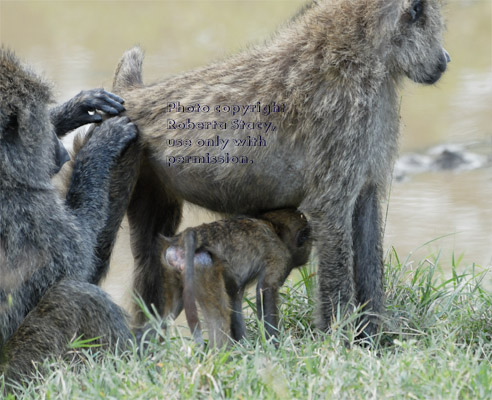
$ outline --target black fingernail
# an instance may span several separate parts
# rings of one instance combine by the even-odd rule
[[[125,101],[122,98],[117,95],[116,95],[112,93],[110,93],[111,96],[109,97],[113,97],[112,98],[120,103],[122,103]]]

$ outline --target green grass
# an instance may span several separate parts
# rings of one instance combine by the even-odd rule
[[[446,265],[447,275],[442,272],[439,256],[424,260],[415,265],[408,260],[402,262],[393,251],[388,257],[386,272],[387,311],[383,331],[370,346],[355,339],[360,328],[355,324],[360,311],[356,310],[351,315],[336,319],[329,335],[316,331],[312,322],[316,295],[315,273],[309,268],[302,269],[300,282],[287,284],[282,293],[280,344],[278,349],[266,340],[253,312],[254,302],[247,303],[249,340],[221,350],[204,350],[196,346],[173,325],[156,340],[150,341],[147,349],[140,353],[135,349],[122,355],[90,353],[84,341],[72,344],[83,355],[70,362],[52,361],[48,373],[17,391],[18,398],[33,399],[218,399],[225,398],[250,399],[492,399],[492,295],[481,287],[487,273],[472,266],[464,272],[459,272],[454,258]]]

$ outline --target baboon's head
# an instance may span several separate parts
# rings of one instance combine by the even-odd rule
[[[295,266],[301,266],[307,263],[312,249],[311,230],[305,215],[301,212],[295,209],[281,209],[262,214],[261,218],[272,223],[277,234],[286,245],[290,252]]]
[[[325,64],[339,69],[341,77],[354,82],[354,75],[359,74],[365,77],[370,76],[391,77],[397,80],[403,75],[419,83],[432,84],[440,78],[450,60],[442,45],[442,36],[444,25],[441,14],[441,0],[319,0],[304,11],[306,18],[306,25],[314,44],[314,48],[325,48],[324,60]]]
[[[37,187],[46,184],[54,173],[58,172],[64,162],[69,159],[68,154],[54,132],[47,107],[51,100],[51,92],[49,86],[26,66],[23,66],[11,51],[1,48],[0,55],[0,183],[6,186],[20,184]]]
[[[418,83],[433,84],[440,78],[450,60],[449,54],[445,51],[442,45],[442,36],[444,25],[441,14],[441,0],[390,0],[394,9],[393,13],[397,16],[396,30],[391,41],[391,49],[388,54],[390,65],[395,73],[402,72],[412,80]]]

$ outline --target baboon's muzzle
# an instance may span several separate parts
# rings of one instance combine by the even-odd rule
[[[452,61],[451,60],[449,53],[443,48],[443,58],[441,61],[439,65],[439,70],[443,73],[446,69],[448,63]]]
[[[451,61],[451,59],[449,54],[443,47],[441,57],[440,55],[438,64],[434,70],[434,73],[431,74],[426,77],[423,81],[423,83],[429,84],[433,84],[438,81],[447,68],[447,64]]]

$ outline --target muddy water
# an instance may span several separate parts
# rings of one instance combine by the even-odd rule
[[[143,2],[61,1],[2,1],[0,5],[0,39],[54,83],[57,101],[66,100],[82,89],[103,86],[109,89],[115,64],[125,49],[137,43],[145,48],[144,78],[147,82],[199,66],[232,53],[252,42],[261,41],[300,7],[301,1],[147,1]],[[450,143],[472,146],[472,150],[490,157],[492,153],[492,5],[491,1],[450,0],[446,9],[447,26],[446,47],[452,58],[449,69],[437,86],[428,87],[407,83],[402,96],[402,123],[401,152],[423,152],[435,144]],[[394,247],[403,259],[412,252],[411,258],[420,259],[440,251],[443,264],[449,266],[453,252],[457,255],[464,253],[462,266],[474,262],[483,266],[492,265],[492,169],[488,167],[466,172],[429,172],[411,175],[401,183],[393,183],[387,209],[385,249]],[[131,286],[132,257],[129,248],[127,227],[123,225],[106,286],[121,304],[128,298],[126,292]],[[211,215],[186,209],[184,226],[212,219]]]

